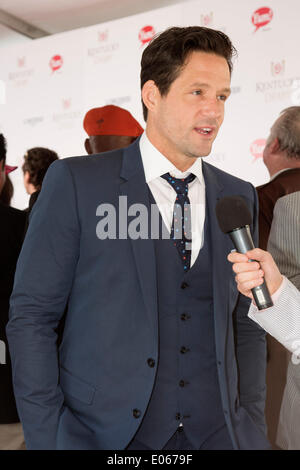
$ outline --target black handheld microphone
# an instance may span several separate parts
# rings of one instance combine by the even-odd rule
[[[239,196],[231,196],[220,199],[216,206],[216,215],[221,231],[229,235],[236,249],[240,253],[245,254],[246,252],[255,248],[250,231],[250,226],[252,219],[250,212],[243,198]],[[258,309],[261,310],[272,306],[273,303],[265,281],[262,285],[256,287],[251,290]]]

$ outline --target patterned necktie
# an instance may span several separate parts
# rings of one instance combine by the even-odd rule
[[[195,179],[195,175],[191,174],[187,177],[183,179],[174,178],[168,173],[161,176],[163,178],[170,184],[177,194],[174,206],[173,218],[171,230],[171,237],[174,241],[174,245],[176,246],[183,264],[185,272],[190,269],[192,243],[191,220],[191,215],[190,202],[188,196],[188,184]]]

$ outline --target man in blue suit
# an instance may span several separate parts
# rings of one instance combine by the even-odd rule
[[[69,158],[54,163],[48,171],[39,200],[34,208],[30,226],[18,264],[7,332],[11,350],[16,398],[28,449],[267,449],[264,418],[265,380],[265,333],[247,317],[249,300],[237,293],[231,268],[226,258],[232,247],[230,239],[219,230],[215,215],[216,201],[223,196],[240,195],[245,199],[253,216],[252,235],[257,240],[257,197],[252,185],[202,162],[202,157],[207,156],[224,118],[224,104],[230,93],[231,60],[234,49],[228,37],[221,32],[201,27],[178,28],[174,26],[155,38],[144,51],[142,59],[141,82],[144,115],[147,122],[146,132],[128,148],[94,156]],[[55,331],[67,303],[68,309],[62,343],[57,353]]]

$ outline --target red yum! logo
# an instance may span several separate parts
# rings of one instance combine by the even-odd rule
[[[58,55],[54,55],[50,60],[49,65],[53,73],[54,72],[58,70],[62,67],[63,63],[63,59],[62,56]]]
[[[143,46],[147,43],[151,41],[155,35],[155,30],[153,26],[147,25],[140,30],[139,35],[139,39],[141,42]]]
[[[251,19],[253,24],[256,28],[254,32],[255,32],[260,28],[268,24],[272,20],[273,16],[273,12],[271,8],[267,7],[261,7],[254,12]]]
[[[263,157],[263,153],[266,143],[266,139],[257,139],[251,144],[250,149],[250,151],[254,158],[254,162]]]

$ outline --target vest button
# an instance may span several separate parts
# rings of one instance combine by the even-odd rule
[[[133,413],[134,418],[139,418],[141,415],[141,411],[137,409],[135,409],[134,408]]]
[[[188,353],[186,352],[190,351],[190,349],[185,347],[184,345],[182,348],[181,346],[180,352],[183,354]]]
[[[189,314],[185,313],[181,314],[181,319],[182,321],[186,321],[186,320],[190,319],[191,316]]]
[[[147,358],[147,363],[150,368],[153,368],[155,365],[155,360],[153,358],[149,358],[148,360]]]
[[[188,287],[188,284],[186,282],[182,282],[181,287],[181,289],[184,289]]]

